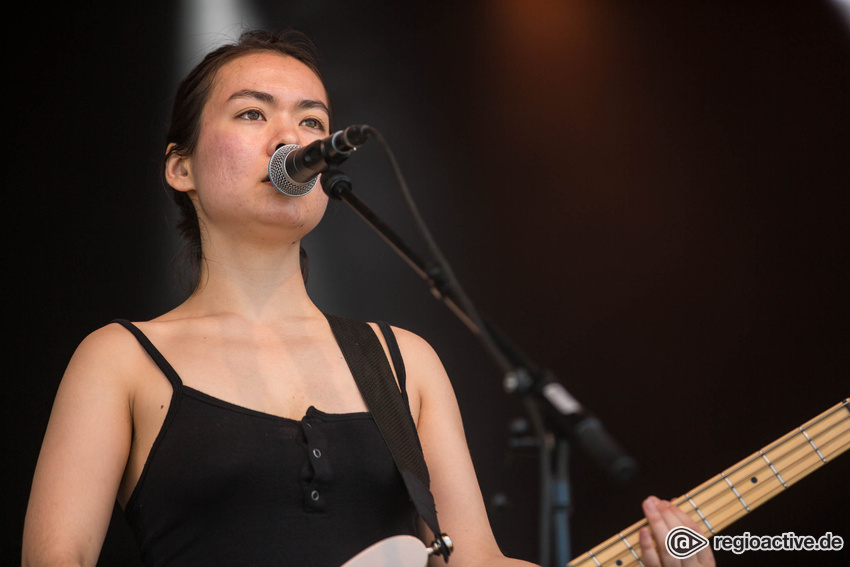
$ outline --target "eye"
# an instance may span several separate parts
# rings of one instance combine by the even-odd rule
[[[324,122],[316,118],[306,118],[301,121],[301,124],[309,128],[321,131],[325,131],[325,126]]]
[[[261,111],[254,109],[248,110],[239,115],[238,117],[249,121],[256,121],[265,120],[265,117]]]

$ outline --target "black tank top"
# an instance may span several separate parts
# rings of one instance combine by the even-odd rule
[[[170,382],[174,390],[167,415],[124,512],[140,550],[142,561],[147,567],[174,566],[209,567],[262,566],[337,567],[370,544],[396,534],[416,535],[417,514],[389,451],[370,413],[327,414],[311,406],[301,420],[283,418],[234,405],[184,385],[172,367],[139,329],[127,321],[116,321],[131,331]],[[389,326],[381,326],[404,392],[403,364]]]

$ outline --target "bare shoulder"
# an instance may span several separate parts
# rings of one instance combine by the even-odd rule
[[[127,354],[136,350],[137,341],[133,335],[119,323],[110,323],[92,332],[83,339],[74,353],[74,357],[105,359],[119,358],[122,354]]]
[[[430,398],[441,402],[452,401],[450,405],[454,406],[454,392],[449,377],[437,352],[425,339],[413,332],[400,328],[392,327],[401,352],[408,380],[408,391],[413,393],[425,404]]]
[[[411,412],[417,425],[421,425],[422,409],[426,407],[450,407],[454,405],[454,394],[451,384],[441,361],[437,353],[427,341],[415,333],[402,328],[391,326],[392,331],[400,350],[405,370],[406,382],[405,388],[408,394]],[[375,323],[370,323],[380,340],[389,358],[389,352],[383,335]],[[452,402],[445,406],[444,401]]]
[[[130,386],[143,355],[143,352],[134,336],[119,324],[111,323],[92,332],[80,342],[70,361],[62,382],[76,382],[80,381],[95,382],[108,382],[115,386],[119,385]]]
[[[112,349],[127,350],[136,342],[135,338],[119,323],[110,323],[88,334],[81,342],[75,354],[84,356],[101,353]]]
[[[410,370],[416,371],[417,369],[432,370],[439,368],[442,371],[442,364],[437,353],[429,343],[422,337],[412,332],[402,328],[391,326],[404,359],[406,367],[411,366]]]
[[[431,345],[423,338],[415,333],[402,328],[391,326],[402,355],[407,376],[411,385],[418,388],[427,383],[429,388],[433,389],[437,382],[450,387],[449,380],[439,355]]]

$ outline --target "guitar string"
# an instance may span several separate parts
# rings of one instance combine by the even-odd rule
[[[625,535],[621,533],[618,538],[607,545],[593,551],[597,554],[606,551],[615,546],[622,545],[622,541],[636,534],[640,528],[646,525],[646,521],[643,520]],[[710,502],[722,498],[728,499],[728,503],[712,514],[716,515],[721,511],[731,505],[737,505],[740,500],[736,497],[730,498],[729,492],[723,490],[721,494],[712,498],[701,505],[704,507]],[[768,451],[775,449],[787,443],[792,440],[799,438],[800,432],[792,432],[761,450],[762,453]],[[811,428],[833,415],[838,410],[842,409],[843,404],[824,413],[823,415],[816,418],[804,426],[806,428]],[[813,440],[817,440],[829,433],[836,427],[847,421],[850,417],[843,417],[841,420],[831,425],[825,430],[815,435]],[[614,557],[615,565],[618,558],[621,562],[620,565],[628,565],[632,563],[623,563],[623,557],[630,557],[632,550],[634,550],[634,544],[630,544],[620,555]],[[801,447],[812,446],[807,439],[804,443],[800,443],[790,450],[775,459],[777,461],[790,454],[800,450]],[[757,457],[753,457],[728,470],[721,474],[737,471],[761,457],[761,453]],[[823,461],[817,461],[811,466],[806,467],[803,471],[794,476],[805,475],[823,465]],[[754,505],[772,497],[772,494],[778,491],[778,486],[766,494],[756,501],[754,501]],[[700,492],[716,486],[722,480],[717,480],[704,487]],[[680,506],[687,501],[687,497],[683,497],[673,504]],[[700,523],[700,519],[694,516],[694,512],[686,512],[696,523]],[[831,453],[841,452],[850,442],[843,444],[839,450],[831,451]],[[809,450],[804,458],[810,457],[812,453]],[[825,448],[830,441],[821,446]],[[794,462],[794,464],[799,463],[800,459]],[[765,470],[765,466],[759,470]],[[699,492],[692,496],[697,496]],[[749,474],[747,480],[751,477]]]
[[[736,496],[729,499],[729,493],[725,489],[697,506],[702,509],[721,498],[728,498],[730,503],[718,509],[713,515],[730,506],[744,505],[747,496],[760,489],[759,483],[752,483],[752,478],[757,478],[764,473],[768,473],[768,478],[779,476],[770,469],[770,464],[764,460],[764,454],[776,450],[800,437],[801,432],[792,433],[785,437],[762,449],[758,453],[734,467],[717,475],[717,479],[705,486],[699,491],[692,494],[683,495],[676,505],[684,504],[688,499],[688,495],[693,500],[709,489],[713,489],[719,484],[735,474],[741,472],[755,463],[761,461],[759,467],[751,471],[735,483],[729,483],[729,490]],[[784,459],[790,455],[799,456],[796,460],[783,464],[783,470],[788,471],[806,459],[810,458],[813,453],[814,449],[808,439],[804,435],[804,440],[779,455],[773,457],[770,463],[775,464]],[[836,428],[846,426],[846,422],[850,419],[849,414],[812,437],[812,441],[823,441],[816,444],[819,449],[828,450],[831,454],[836,451],[827,448],[845,432],[834,435]],[[828,435],[832,437],[824,442],[822,438]],[[814,465],[819,466],[825,463],[821,460]],[[801,456],[800,449],[806,449]],[[828,414],[824,419],[833,416]],[[813,422],[810,427],[818,424]],[[812,467],[806,467],[807,472]]]
[[[829,418],[839,411],[848,409],[846,402],[842,402],[794,431],[790,432],[781,438],[760,450],[757,454],[720,474],[720,478],[703,487],[697,492],[693,494],[687,493],[692,499],[710,488],[714,488],[723,479],[723,475],[727,476],[762,458],[762,454],[774,450],[791,441],[799,438],[803,431],[811,428]],[[604,552],[617,545],[623,545],[623,541],[638,533],[647,523],[644,519],[625,533],[621,533],[610,543],[588,552],[589,557],[581,562],[594,561],[594,555]],[[730,502],[719,508],[713,515],[730,506],[740,504],[739,497],[730,497],[730,493],[724,490],[720,495],[716,495],[699,506],[703,508],[713,501],[724,498]],[[811,441],[816,441],[850,419],[850,413],[813,437]],[[779,456],[774,458],[772,462],[776,462],[806,446],[812,447],[809,438],[805,440]],[[618,565],[630,565],[634,563],[626,563],[622,558],[631,558],[630,561],[635,560],[631,555],[635,544],[629,544],[622,554],[614,557],[615,565],[618,558],[622,562]],[[797,477],[804,476],[826,463],[819,460],[813,465],[807,467],[795,475]],[[756,502],[760,503],[780,489],[777,487],[759,498]],[[686,513],[698,524],[703,521],[695,514],[696,510]],[[687,496],[682,496],[674,503],[677,507],[689,501]],[[830,453],[841,453],[850,443],[849,441]],[[757,470],[757,475],[770,468],[765,464]],[[753,475],[747,475],[746,479],[738,485],[745,485]],[[817,447],[825,447],[834,441],[837,437]],[[569,563],[570,567],[578,567],[581,563]],[[807,452],[805,458],[811,456],[811,452]],[[799,463],[802,459],[797,459],[793,464]],[[749,494],[753,489],[741,495]],[[785,466],[786,470],[792,465]]]
[[[606,560],[606,565],[614,564],[620,566],[633,565],[636,560],[633,556],[638,546],[638,541],[636,538],[633,543],[629,541],[631,537],[638,533],[639,529],[646,525],[646,521],[643,520],[631,530],[614,537],[612,542],[588,553],[589,557],[578,563],[571,562],[569,567],[575,567],[592,561],[596,564],[600,564],[595,556],[609,550],[612,547],[625,545],[624,549],[617,555]],[[754,502],[754,506],[757,504],[772,498],[773,494],[780,490],[778,485]],[[823,465],[823,461],[818,461],[813,465],[808,467],[795,476],[804,476]],[[694,517],[692,512],[686,512],[694,520],[699,523],[698,518]],[[682,498],[679,502],[674,504],[679,506],[687,500]],[[730,498],[731,503],[736,503],[738,498]],[[850,445],[850,441],[841,445],[844,447]],[[619,565],[615,562],[620,559]],[[729,498],[727,492],[725,498]]]
[[[734,496],[731,492],[723,489],[718,495],[714,496],[699,506],[702,508],[715,501],[720,500],[726,500],[712,515],[716,517],[718,514],[732,506],[736,507],[740,504],[740,500],[738,496]],[[764,452],[774,449],[790,441],[799,437],[800,433],[794,433],[780,439],[761,451]],[[777,486],[753,501],[753,507],[768,499],[772,498],[775,493],[781,490],[779,484]],[[816,434],[812,439],[817,440],[829,433],[836,427],[847,421],[850,417],[845,417],[820,433]],[[809,449],[811,446],[807,439],[804,443],[800,443],[776,459],[777,461],[788,455],[798,451],[802,448]],[[824,461],[818,460],[812,465],[804,468],[796,477],[804,476],[823,465]],[[631,546],[618,556],[613,557],[615,561],[629,556],[635,544],[631,544]],[[625,539],[637,533],[641,527],[646,525],[645,519],[641,524],[630,531],[622,538]],[[743,462],[733,469],[736,471],[757,460],[759,457],[754,457]],[[718,485],[723,479],[722,475],[728,471],[725,471],[719,475],[721,478],[704,487],[701,492]],[[804,457],[795,461],[790,465],[786,466],[786,470],[792,466],[799,463],[812,455],[812,450],[807,451]],[[686,512],[698,525],[702,520],[695,514],[696,510]],[[673,504],[679,507],[689,501],[687,496],[683,496]],[[834,451],[830,451],[830,455],[837,452],[842,452],[844,448],[850,445],[850,440],[842,445]],[[832,416],[833,411],[827,415],[823,415],[821,419],[813,422],[807,427],[812,427],[822,420]],[[825,449],[835,438],[820,446]],[[612,542],[605,549],[619,544],[621,542]],[[748,475],[747,479],[740,483],[745,485],[751,475]],[[745,515],[747,512],[740,514],[740,509],[735,511],[740,515]],[[743,496],[749,494],[752,490],[740,495]],[[761,472],[768,467],[760,467]],[[728,473],[734,472],[731,468]],[[700,493],[695,493],[692,498]],[[735,512],[731,515],[734,519]],[[600,549],[596,553],[604,551]],[[619,565],[626,565],[626,563],[622,563]],[[737,487],[740,485],[732,485]]]
[[[568,567],[580,567],[584,565],[615,565],[619,567],[629,567],[641,561],[634,557],[634,552],[639,549],[639,543],[637,538],[633,543],[629,540],[637,534],[642,527],[646,526],[647,522],[643,520],[631,530],[620,533],[612,538],[612,542],[597,549],[593,549],[587,553],[588,557],[580,560],[568,563]],[[594,557],[617,546],[624,548],[618,555],[606,559],[604,563]],[[815,464],[805,468],[796,476],[804,476],[824,465],[823,461],[818,460]],[[769,500],[775,493],[784,490],[777,486],[762,496],[758,502]],[[699,523],[698,518],[692,516],[691,512],[685,512],[695,521]],[[842,444],[842,448],[850,447],[850,441]],[[681,500],[674,504],[678,506],[687,500]],[[730,501],[737,502],[737,498],[732,497]]]

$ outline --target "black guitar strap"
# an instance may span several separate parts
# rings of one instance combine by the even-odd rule
[[[386,323],[378,323],[385,337],[398,374],[398,385],[378,337],[367,323],[326,314],[332,330],[359,389],[388,447],[404,481],[411,499],[418,512],[437,539],[437,550],[447,562],[451,549],[439,527],[434,499],[430,489],[430,478],[417,432],[406,399],[404,368],[394,334]]]

